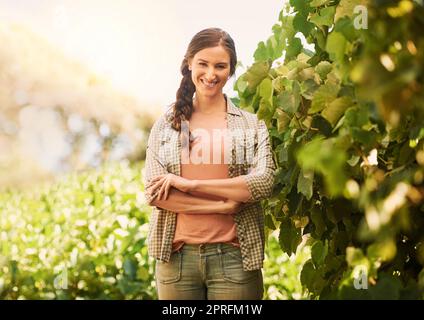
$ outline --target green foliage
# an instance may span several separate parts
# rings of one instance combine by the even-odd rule
[[[326,0],[290,0],[289,5],[282,10],[269,40],[261,43],[255,53],[255,62],[236,82],[240,108],[256,113],[266,123],[270,132],[275,161],[278,165],[273,197],[264,203],[267,212],[266,227],[272,230],[279,228],[279,242],[281,249],[289,254],[295,253],[303,234],[311,234],[311,259],[304,264],[300,279],[313,298],[365,298],[370,299],[393,298],[423,298],[424,282],[424,214],[424,72],[423,3],[418,1]],[[360,267],[364,270],[369,290],[355,289]],[[302,37],[313,47],[310,51],[301,47]]]
[[[264,288],[265,290],[264,299],[279,300],[291,300],[308,299],[308,294],[302,287],[300,280],[300,271],[303,265],[310,257],[310,246],[300,245],[297,250],[296,254],[289,255],[281,250],[276,234],[271,234],[268,239],[265,251],[264,272]]]
[[[0,299],[154,299],[156,295],[153,278],[154,262],[148,257],[146,243],[149,210],[145,203],[139,165],[132,168],[124,164],[109,166],[104,166],[101,170],[66,176],[62,181],[30,193],[12,192],[12,191],[0,193]]]

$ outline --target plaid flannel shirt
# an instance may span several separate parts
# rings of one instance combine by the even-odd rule
[[[246,182],[251,195],[249,200],[244,204],[239,212],[234,215],[234,219],[241,250],[244,271],[259,269],[263,267],[265,242],[264,229],[264,215],[260,200],[270,197],[273,188],[275,165],[270,147],[268,130],[263,120],[258,120],[256,115],[240,109],[235,106],[229,98],[225,95],[227,102],[227,121],[228,131],[243,132],[243,139],[231,139],[231,147],[230,160],[228,164],[230,178],[242,175]],[[146,187],[153,178],[159,175],[170,173],[180,176],[181,154],[181,133],[171,128],[171,107],[154,123],[149,136],[143,178]],[[154,207],[150,217],[147,243],[149,255],[167,263],[170,259],[176,226],[176,213],[151,205],[156,195],[151,195],[145,192],[145,196],[148,204]],[[246,159],[252,155],[250,160]]]

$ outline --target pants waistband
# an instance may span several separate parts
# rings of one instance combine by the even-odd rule
[[[230,244],[224,243],[207,243],[205,244],[185,244],[177,251],[182,251],[188,253],[210,254],[214,254],[231,251],[237,251],[241,249],[237,247]]]

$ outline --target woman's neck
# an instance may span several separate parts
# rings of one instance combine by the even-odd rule
[[[193,102],[194,112],[196,112],[206,114],[212,114],[216,113],[225,112],[227,111],[227,103],[224,94],[220,94],[212,97],[198,96],[197,93]]]

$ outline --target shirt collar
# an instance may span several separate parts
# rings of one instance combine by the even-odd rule
[[[225,100],[226,98],[227,106],[227,114],[231,114],[240,116],[242,115],[240,109],[234,105],[230,98],[228,98],[226,94],[224,94]]]

